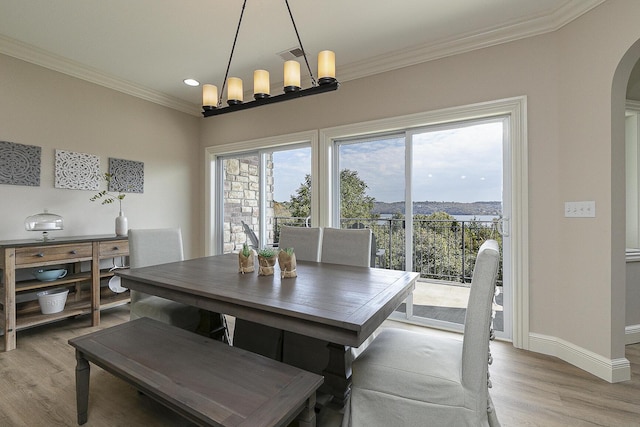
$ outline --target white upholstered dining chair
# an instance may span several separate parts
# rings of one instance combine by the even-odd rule
[[[293,248],[296,256],[296,260],[305,261],[312,261],[317,262],[320,258],[320,247],[322,232],[321,228],[315,227],[304,227],[282,226],[280,229],[279,242],[278,244],[280,249],[289,248]]]
[[[182,236],[180,228],[164,228],[162,229],[130,229],[128,233],[130,256],[130,268],[138,268],[173,262],[182,261],[184,257]],[[135,290],[131,290],[130,319],[133,320],[142,317],[147,317],[191,331],[196,331],[201,324],[202,312],[199,308],[156,296],[146,294]],[[212,335],[226,335],[225,322],[221,315],[217,313],[210,313],[209,317],[213,326],[211,331]]]
[[[321,262],[366,267],[370,266],[372,233],[370,229],[366,228],[360,229],[349,229],[323,228]]]
[[[280,329],[275,328],[242,319],[236,317],[234,332],[233,345],[246,350],[277,360],[282,361],[284,332]],[[282,226],[280,230],[279,249],[293,247],[297,261],[319,261],[320,245],[322,230],[319,228]]]
[[[329,263],[365,267],[370,267],[372,234],[370,229],[346,229],[324,228],[322,234],[321,254],[320,258],[322,263]],[[319,339],[285,331],[283,342],[283,362],[314,373],[321,375],[329,361],[329,355],[328,342]]]
[[[500,426],[489,393],[488,365],[491,361],[489,343],[491,335],[492,307],[500,255],[497,242],[489,239],[480,248],[475,264],[466,315],[463,339],[433,334],[390,328],[384,328],[367,348],[352,364],[352,386],[350,400],[345,411],[343,427],[368,427],[397,425],[410,426]]]

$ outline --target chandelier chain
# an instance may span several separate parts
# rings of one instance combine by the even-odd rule
[[[227,82],[227,79],[235,48],[239,32],[241,25],[246,4],[248,0],[244,0],[240,16],[233,43],[231,52],[226,70],[222,86],[221,93],[223,93]],[[220,96],[218,102],[218,109],[222,104],[222,96]]]
[[[309,64],[307,57],[306,52],[302,44],[292,12],[289,5],[288,0],[285,0],[286,5],[296,34],[299,44],[303,54],[305,61],[313,86],[317,86],[317,83],[314,77]]]

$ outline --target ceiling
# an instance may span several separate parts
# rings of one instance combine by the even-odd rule
[[[242,0],[0,0],[0,52],[195,115],[200,114],[201,88],[185,86],[182,79],[191,78],[221,86],[242,7]],[[407,0],[393,2],[386,0],[290,0],[290,6],[314,75],[316,75],[316,52],[327,49],[335,51],[337,79],[342,82],[434,59],[556,30],[605,0]],[[281,92],[283,59],[278,54],[298,45],[284,0],[248,0],[229,75],[242,77],[246,90],[251,90],[253,69],[262,68],[270,71],[273,95]],[[302,60],[303,76],[307,74]]]

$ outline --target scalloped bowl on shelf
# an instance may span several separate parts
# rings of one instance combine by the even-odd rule
[[[50,269],[48,270],[42,269],[34,272],[33,274],[36,279],[42,281],[53,281],[65,277],[67,273],[67,269]]]

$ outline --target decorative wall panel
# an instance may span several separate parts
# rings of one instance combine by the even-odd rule
[[[99,157],[97,156],[84,153],[73,152],[61,150],[56,150],[55,169],[55,187],[60,188],[86,190],[98,190],[101,179],[101,175],[99,171]]]
[[[40,186],[41,159],[41,147],[37,146],[19,144],[5,141],[0,141],[0,184],[5,184],[31,186]]]
[[[121,159],[113,158],[109,158],[109,172],[112,177],[109,186],[109,191],[136,193],[144,193],[144,163],[142,162]]]

